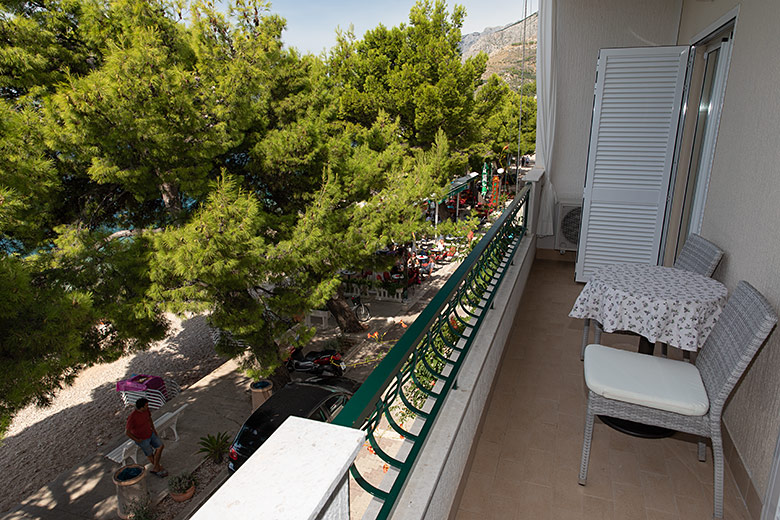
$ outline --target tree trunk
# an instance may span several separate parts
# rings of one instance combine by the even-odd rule
[[[282,363],[268,378],[273,384],[273,390],[274,392],[280,389],[284,386],[291,381],[291,376],[284,363]]]
[[[172,183],[164,182],[159,186],[165,207],[172,215],[177,216],[182,212],[182,203],[178,185]]]
[[[451,213],[447,206],[446,200],[444,203],[437,204],[438,208],[438,223],[442,223],[451,218]]]
[[[334,298],[329,299],[326,303],[328,309],[335,318],[339,326],[343,332],[361,332],[366,329],[359,321],[350,306],[344,298],[342,294],[338,293]]]

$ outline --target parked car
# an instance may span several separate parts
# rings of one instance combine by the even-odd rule
[[[293,416],[328,422],[337,414],[361,384],[356,381],[342,377],[317,376],[303,381],[291,382],[276,392],[254,411],[238,432],[229,450],[228,470],[230,474],[234,473],[273,433],[288,417]]]

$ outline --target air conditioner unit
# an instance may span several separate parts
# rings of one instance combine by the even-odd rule
[[[566,251],[576,251],[578,247],[579,237],[581,225],[582,207],[581,201],[560,201],[557,206],[555,230],[555,248],[562,253]]]

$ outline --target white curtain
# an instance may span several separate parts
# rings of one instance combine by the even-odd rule
[[[555,234],[554,229],[554,210],[557,204],[557,197],[553,186],[549,179],[549,176],[546,176],[546,180],[542,187],[541,196],[539,204],[539,222],[536,231],[537,236],[551,236]]]
[[[554,235],[554,225],[553,220],[556,198],[551,179],[551,160],[554,141],[556,108],[557,78],[554,61],[556,50],[556,36],[555,32],[557,0],[540,0],[539,11],[537,57],[537,120],[536,143],[536,166],[545,169],[547,181],[543,188],[540,205],[539,222],[537,229],[537,235],[542,236]]]

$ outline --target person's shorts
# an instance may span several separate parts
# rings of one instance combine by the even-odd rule
[[[151,456],[155,451],[158,448],[162,446],[162,442],[160,438],[154,433],[151,434],[153,435],[149,438],[136,443],[143,451],[147,457]]]

